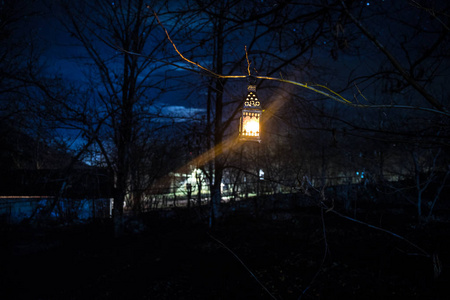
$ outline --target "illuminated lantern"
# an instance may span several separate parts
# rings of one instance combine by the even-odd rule
[[[261,140],[260,136],[261,130],[260,125],[261,127],[261,119],[262,111],[259,100],[256,94],[256,85],[250,84],[248,87],[248,93],[246,98],[244,102],[244,106],[242,110],[242,114],[240,120],[239,139],[243,141],[253,141],[260,142]]]

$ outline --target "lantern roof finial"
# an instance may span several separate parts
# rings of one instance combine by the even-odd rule
[[[249,85],[256,85],[257,78],[255,76],[251,75],[250,74],[247,78],[247,79],[249,83]]]

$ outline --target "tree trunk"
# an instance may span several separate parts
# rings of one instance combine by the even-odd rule
[[[417,193],[417,215],[419,224],[421,222],[422,214],[422,194],[424,189],[421,188],[421,181],[420,177],[422,169],[421,168],[419,164],[418,154],[414,151],[412,153],[414,164],[415,177]]]
[[[223,118],[223,97],[224,83],[217,79],[215,87],[215,115],[214,138],[214,181],[211,193],[211,205],[210,228],[214,225],[215,221],[220,215],[221,190],[221,186],[223,174],[223,165],[221,156],[223,149],[222,143],[223,139],[222,116]],[[223,49],[224,45],[223,28],[223,19],[220,17],[216,26],[216,68],[218,73],[223,74]]]
[[[201,178],[197,178],[197,186],[198,190],[197,197],[197,205],[200,207],[202,203],[201,195],[202,191],[202,185]]]
[[[112,213],[113,221],[113,225],[114,237],[119,237],[123,234],[124,230],[123,213],[123,205],[125,198],[123,192],[118,189],[116,189],[116,193],[114,198],[113,209],[113,215]]]

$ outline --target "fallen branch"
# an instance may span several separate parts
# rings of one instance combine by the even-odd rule
[[[302,297],[309,289],[314,282],[321,271],[326,259],[328,251],[328,244],[327,240],[325,223],[324,216],[324,208],[321,208],[322,229],[323,230],[324,244],[325,248],[324,251],[324,255],[321,263],[317,271],[311,280],[308,286],[303,290],[301,295],[299,296],[298,300],[300,300]]]
[[[245,264],[239,257],[236,253],[235,253],[228,247],[222,242],[210,234],[208,232],[208,236],[212,239],[218,243],[234,256],[244,267],[252,276],[258,283],[273,299],[277,299],[260,281],[256,276]]]
[[[341,217],[346,219],[366,226],[370,228],[378,230],[389,234],[407,243],[412,246],[416,249],[420,251],[422,254],[420,255],[427,257],[431,257],[431,255],[420,247],[402,236],[399,235],[391,231],[375,226],[359,220],[352,218],[341,213],[333,209],[329,211]]]
[[[325,198],[323,191],[324,190],[320,191],[313,186],[309,179],[310,178],[305,177],[308,183],[312,189],[321,194],[322,200],[320,200],[321,209],[322,208],[327,210],[327,212],[331,212],[341,217],[354,222],[367,226],[367,227],[381,231],[391,235],[405,242],[421,252],[422,254],[420,255],[427,257],[431,257],[431,255],[426,251],[417,245],[413,243],[404,237],[397,234],[393,232],[383,228],[375,226],[370,224],[351,217],[345,215],[335,210],[334,207],[329,208],[324,202]]]

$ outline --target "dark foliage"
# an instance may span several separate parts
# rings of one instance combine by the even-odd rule
[[[197,221],[199,211],[176,210],[169,213],[153,213],[145,215],[139,223],[146,228],[138,234],[130,234],[119,239],[112,238],[111,226],[106,223],[62,229],[53,228],[39,233],[28,231],[2,232],[6,247],[2,248],[2,283],[11,299],[271,299],[270,297],[236,258],[211,237],[221,241],[234,252],[277,299],[297,299],[306,290],[301,299],[446,299],[446,283],[450,278],[448,270],[450,257],[450,228],[448,223],[434,223],[416,229],[408,216],[385,212],[373,212],[385,228],[395,230],[432,253],[438,253],[443,271],[437,278],[433,274],[433,262],[430,257],[418,256],[410,246],[392,236],[349,221],[330,213],[324,215],[326,240],[323,231],[320,208],[303,208],[292,211],[267,211],[258,218],[241,210],[230,215],[220,223],[215,231],[209,232],[206,227]],[[326,242],[328,247],[327,257],[323,260]],[[319,270],[318,277],[310,282]]]

